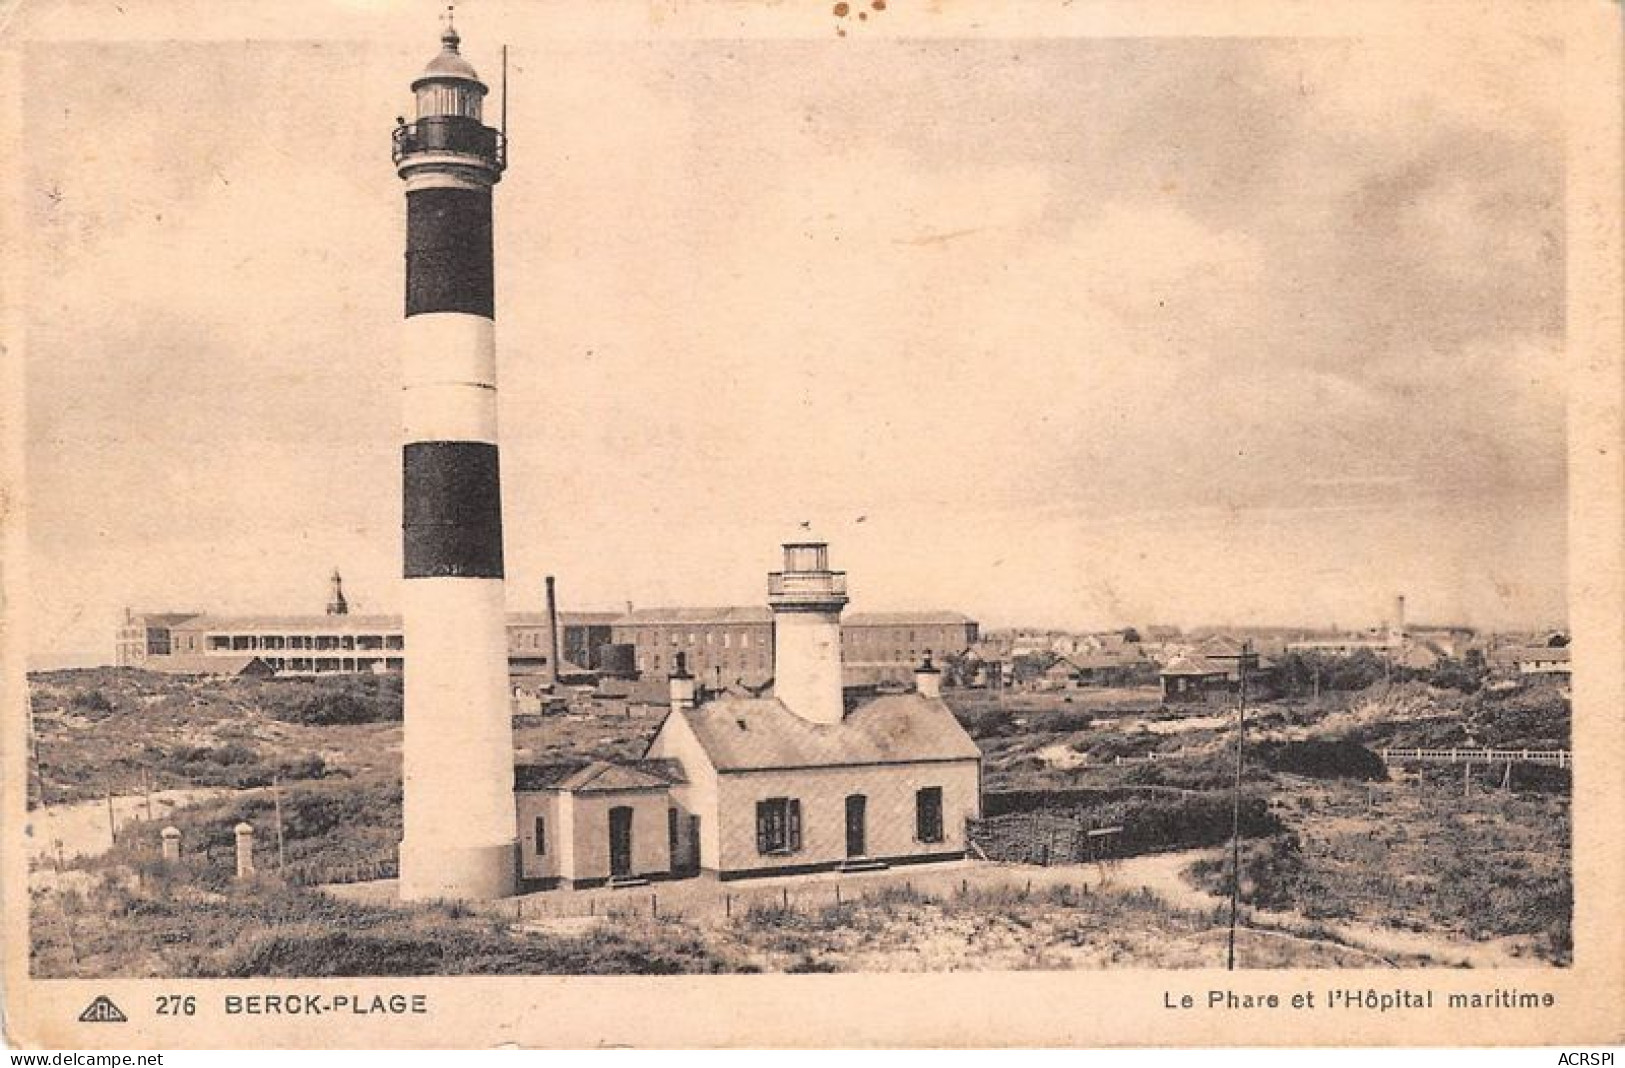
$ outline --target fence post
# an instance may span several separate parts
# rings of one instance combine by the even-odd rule
[[[651,893],[651,918],[658,918],[658,897],[656,893]]]
[[[782,887],[782,894],[783,906],[787,911],[789,907],[789,900],[788,887]]]
[[[725,893],[725,917],[731,918],[731,893]]]
[[[835,902],[838,907],[842,904],[841,885],[837,882],[834,887],[835,895]]]

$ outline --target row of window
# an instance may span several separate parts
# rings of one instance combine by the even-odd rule
[[[756,806],[756,841],[758,854],[769,855],[799,852],[803,847],[803,822],[800,798],[777,797],[759,801]],[[941,787],[926,787],[915,793],[916,840],[923,843],[939,843],[944,841],[943,792]],[[672,806],[668,811],[668,846],[674,862],[679,850],[680,812]],[[547,829],[545,816],[537,815],[534,819],[533,833],[535,854],[539,856],[547,854]],[[863,812],[867,806],[864,795],[853,795],[847,798],[847,813]],[[860,836],[865,832],[860,828],[857,832]],[[849,837],[854,829],[848,827]]]
[[[400,650],[404,648],[403,636],[396,634],[355,635],[351,634],[301,635],[224,635],[212,634],[207,636],[207,648],[212,651],[247,651],[295,649],[320,650]]]
[[[794,853],[803,849],[803,827],[801,799],[778,797],[758,801],[756,808],[756,836],[758,853],[764,855]],[[915,792],[915,840],[922,843],[939,843],[944,841],[943,794],[941,787],[926,787]],[[867,807],[864,795],[853,795],[847,798],[847,832],[850,842],[854,835],[861,840],[866,834],[866,828],[850,826],[855,811],[860,822]]]
[[[766,672],[769,668],[768,657],[764,654],[758,654],[753,658],[742,654],[737,657],[729,656],[721,656],[713,663],[703,658],[698,658],[688,663],[687,667],[691,671],[702,675],[718,667],[726,671],[740,671],[751,670],[754,662],[754,670]],[[651,672],[658,673],[666,667],[676,667],[676,660],[675,656],[668,664],[663,662],[662,655],[657,653],[649,657],[639,656],[637,660],[637,667],[640,672]]]

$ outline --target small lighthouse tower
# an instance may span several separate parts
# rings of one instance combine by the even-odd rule
[[[335,568],[330,577],[330,595],[326,607],[326,614],[332,616],[348,615],[348,604],[343,592],[342,579],[339,569]]]
[[[406,192],[403,497],[405,674],[403,838],[400,849],[400,892],[403,899],[485,899],[513,894],[517,884],[517,848],[512,732],[508,705],[501,500],[499,488],[491,194],[505,167],[505,138],[481,119],[487,88],[463,55],[448,9],[439,52],[411,85],[416,100],[415,121],[397,121],[391,153]]]
[[[845,573],[829,570],[827,544],[820,542],[800,542],[783,544],[783,571],[769,574],[769,601],[774,617],[774,694],[791,712],[816,723],[839,724],[844,716],[840,615],[847,601]]]

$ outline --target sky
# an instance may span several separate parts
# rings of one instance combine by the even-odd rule
[[[1418,39],[916,36],[865,23],[838,37],[825,14],[798,37],[697,38],[659,28],[591,38],[471,3],[458,11],[465,53],[493,84],[509,43],[511,168],[496,192],[498,342],[509,607],[540,609],[544,574],[557,574],[564,606],[762,603],[779,542],[811,528],[850,577],[854,609],[954,608],[992,625],[1250,624],[1376,626],[1402,591],[1415,619],[1509,628],[1565,619],[1564,181],[1560,44],[1507,38],[1492,48]],[[26,497],[34,653],[105,652],[122,609],[319,612],[336,565],[357,612],[399,609],[399,367],[404,197],[389,161],[388,130],[411,106],[408,83],[437,50],[435,5],[316,5],[331,21],[260,36],[191,26],[193,40],[41,41],[25,49]]]

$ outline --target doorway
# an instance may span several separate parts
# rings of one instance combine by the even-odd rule
[[[846,853],[848,858],[863,857],[866,853],[866,797],[862,795],[849,795],[845,803]]]
[[[632,828],[633,808],[625,806],[617,806],[609,810],[610,876],[613,880],[632,876]]]

